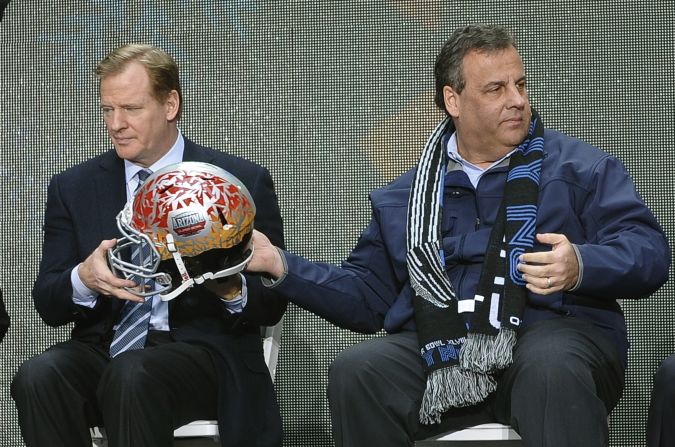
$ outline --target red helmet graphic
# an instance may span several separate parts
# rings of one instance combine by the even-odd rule
[[[206,280],[222,278],[242,271],[252,256],[251,236],[254,224],[255,205],[248,191],[238,178],[217,166],[198,162],[182,162],[164,168],[150,175],[117,217],[118,227],[123,234],[115,248],[109,250],[108,258],[112,269],[117,275],[136,281],[141,287],[128,290],[138,295],[147,296],[159,293],[163,300],[170,300],[195,284],[200,284]],[[148,281],[154,281],[153,287],[147,288]],[[172,286],[180,280],[180,286]]]

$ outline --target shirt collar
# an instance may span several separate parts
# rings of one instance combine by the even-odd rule
[[[177,138],[177,139],[169,151],[159,160],[149,167],[147,168],[142,167],[127,160],[124,160],[125,172],[125,177],[127,188],[127,198],[133,196],[133,192],[135,189],[135,182],[138,181],[136,176],[139,171],[146,169],[153,173],[167,166],[182,162],[185,145],[184,139],[179,128]]]
[[[455,170],[461,170],[468,176],[469,180],[476,189],[481,178],[487,171],[488,171],[494,167],[507,164],[510,157],[517,149],[517,148],[511,151],[501,158],[484,169],[465,160],[458,152],[456,132],[455,132],[448,138],[446,147],[449,160],[447,170],[447,172]]]
[[[484,169],[477,166],[467,161],[460,155],[458,151],[456,131],[450,137],[447,142],[446,148],[448,157],[452,160],[461,165],[464,169],[469,168],[473,170],[486,171],[500,164],[505,160],[509,158],[518,148],[514,149],[499,159],[494,162],[488,167]]]

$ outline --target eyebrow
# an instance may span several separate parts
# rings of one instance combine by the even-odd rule
[[[144,105],[141,103],[127,103],[123,104],[119,104],[118,107],[121,108],[134,108],[141,107]],[[101,101],[100,106],[102,108],[113,108],[114,106],[110,104],[102,103]]]
[[[494,86],[502,86],[507,84],[507,81],[503,81],[499,80],[501,81],[491,81],[486,84],[485,85],[486,89]],[[515,84],[518,84],[522,82],[527,80],[525,75],[523,75],[515,81]]]

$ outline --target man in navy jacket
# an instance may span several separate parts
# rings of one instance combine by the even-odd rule
[[[113,275],[105,257],[120,236],[115,217],[140,183],[137,173],[144,168],[153,172],[182,160],[211,163],[233,174],[247,187],[256,205],[255,227],[270,234],[275,243],[283,245],[282,223],[272,180],[267,170],[251,162],[198,145],[183,137],[176,124],[180,116],[182,99],[177,67],[173,59],[160,49],[146,45],[129,44],[112,51],[97,67],[103,116],[114,149],[54,176],[49,185],[45,219],[43,254],[33,293],[36,308],[45,323],[55,327],[73,323],[72,338],[23,363],[12,382],[12,395],[16,403],[22,434],[27,446],[91,447],[89,427],[105,426],[109,445],[132,447],[173,445],[173,429],[197,419],[218,419],[222,446],[280,446],[282,437],[279,410],[262,352],[260,326],[277,324],[288,303],[253,276],[239,274],[222,283],[208,281],[185,292],[167,303],[153,295],[148,337],[144,349],[126,351],[111,359],[109,347],[125,301],[140,299],[125,289],[136,283]]]
[[[333,433],[337,446],[406,446],[435,433],[486,422],[508,423],[519,432],[527,446],[603,446],[608,444],[607,416],[622,395],[628,345],[624,316],[617,300],[645,297],[656,290],[666,281],[670,258],[668,244],[658,223],[638,194],[621,161],[577,139],[547,129],[542,131],[540,170],[525,171],[538,179],[536,230],[532,248],[509,265],[520,273],[527,294],[511,365],[494,374],[497,389],[479,403],[447,409],[439,423],[420,423],[420,409],[427,386],[418,339],[419,323],[410,276],[409,246],[411,190],[418,172],[414,168],[385,187],[371,193],[372,219],[342,267],[312,262],[274,247],[262,233],[254,232],[255,256],[247,268],[270,275],[270,286],[300,306],[344,328],[365,333],[387,332],[387,336],[374,338],[343,351],[331,365],[328,387]],[[442,174],[442,210],[439,218],[441,253],[444,270],[457,295],[457,309],[472,309],[491,235],[505,191],[510,159],[526,141],[535,123],[528,98],[523,64],[511,35],[502,27],[474,25],[455,30],[436,60],[436,104],[450,117],[453,126],[438,138],[448,166]]]

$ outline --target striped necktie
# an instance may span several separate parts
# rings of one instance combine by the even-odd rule
[[[144,347],[147,336],[152,307],[152,296],[148,296],[143,303],[128,301],[124,304],[119,316],[118,326],[115,331],[109,351],[111,358],[127,350],[141,349]],[[145,245],[142,245],[135,248],[131,257],[132,263],[138,265],[150,256],[151,248]],[[146,170],[142,170],[137,173],[138,181],[136,192],[151,173]],[[137,277],[136,280],[141,286],[150,287],[154,287],[154,281],[149,280],[144,282],[143,278]]]

